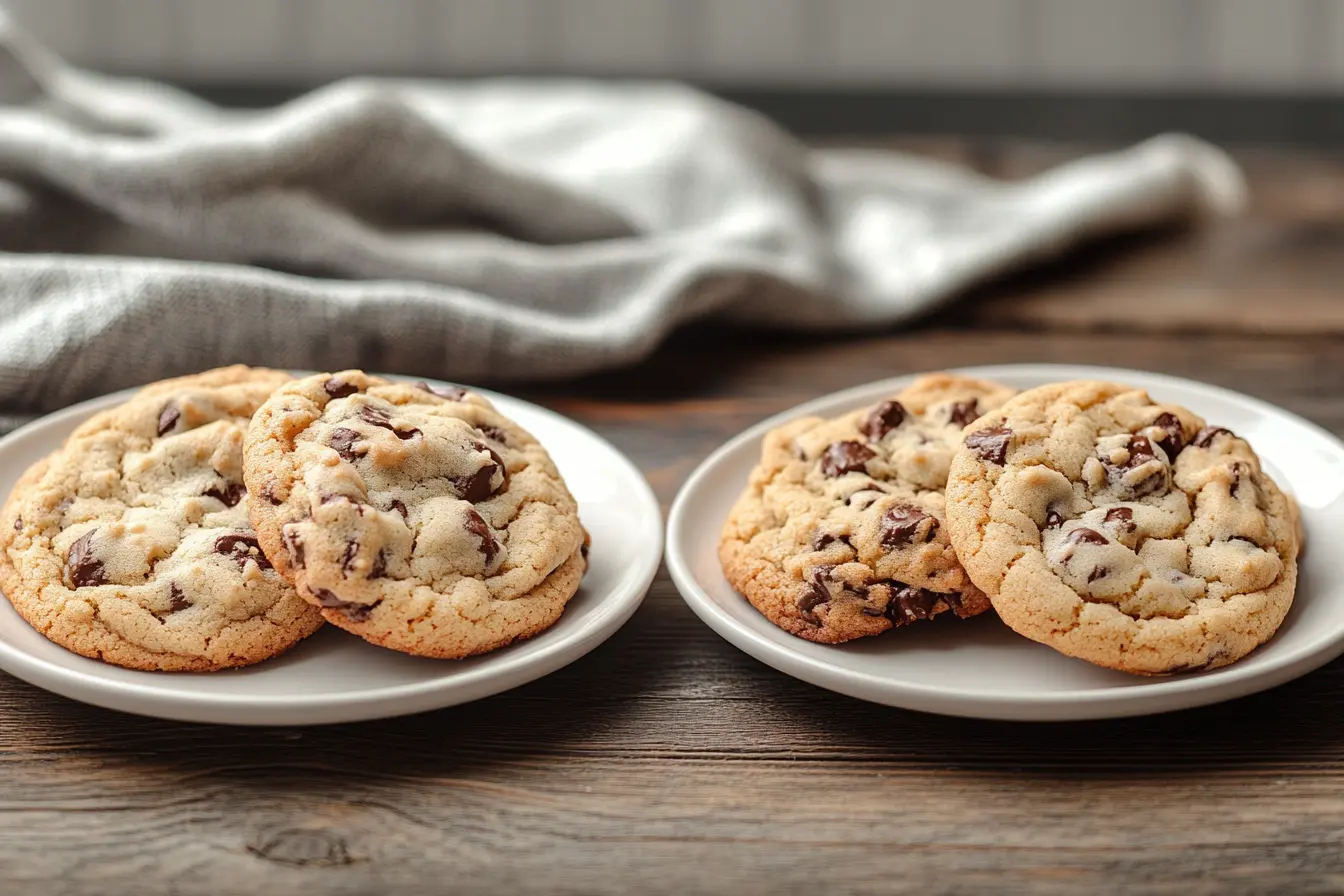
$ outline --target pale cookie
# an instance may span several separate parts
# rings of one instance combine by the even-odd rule
[[[989,595],[1001,619],[1020,634],[1092,663],[1133,673],[1156,674],[1219,667],[1235,661],[1272,636],[1292,604],[1298,547],[1293,510],[1246,442],[1225,429],[1210,426],[1185,408],[1157,404],[1142,390],[1108,383],[1072,382],[1041,387],[1022,393],[971,427],[952,465],[947,494],[951,540],[972,580]]]
[[[809,640],[831,644],[876,634],[948,611],[965,618],[989,609],[987,598],[968,579],[952,549],[944,522],[944,489],[949,465],[966,425],[1012,396],[1012,390],[992,383],[944,374],[925,375],[893,398],[834,419],[811,417],[793,421],[765,435],[760,463],[726,521],[718,552],[727,580],[776,626]]]
[[[586,566],[586,536],[573,499],[544,447],[480,396],[461,389],[434,390],[424,384],[392,383],[354,370],[297,380],[277,391],[256,414],[246,441],[245,481],[256,493],[250,509],[265,553],[329,621],[378,645],[423,656],[457,658],[486,652],[533,635],[554,624],[577,589]]]
[[[236,367],[154,384],[120,407],[96,415],[80,426],[61,450],[35,465],[16,486],[0,516],[0,585],[18,613],[50,640],[77,653],[135,670],[207,671],[259,662],[282,652],[321,626],[321,616],[305,603],[262,555],[247,516],[242,473],[243,434],[254,410],[289,376],[280,372]]]

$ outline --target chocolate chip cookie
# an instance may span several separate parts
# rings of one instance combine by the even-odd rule
[[[485,398],[462,389],[388,382],[354,370],[308,377],[280,388],[259,410],[248,433],[244,477],[255,497],[250,510],[266,555],[331,622],[381,646],[429,657],[458,658],[486,652],[538,633],[555,622],[578,587],[586,565],[586,538],[574,501],[547,452],[531,435],[502,415]]]
[[[1246,441],[1178,406],[1157,404],[1143,391],[1115,383],[1073,382],[1040,387],[1020,394],[971,427],[952,464],[947,493],[951,540],[973,582],[988,594],[1002,620],[1020,634],[1092,663],[1133,673],[1156,674],[1213,668],[1236,661],[1272,636],[1292,604],[1298,547],[1293,511]]]
[[[0,515],[0,584],[15,609],[44,636],[73,652],[136,670],[208,671],[258,662],[282,652],[320,627],[323,620],[267,562],[248,520],[242,473],[243,436],[253,412],[289,375],[274,371],[235,367],[151,385],[120,407],[95,415],[78,428],[61,450],[34,466],[18,483]]]
[[[775,625],[808,640],[831,644],[874,635],[946,612],[967,618],[989,609],[988,600],[967,577],[950,544],[945,523],[944,490],[949,466],[965,426],[1009,399],[1013,390],[991,383],[942,373],[923,377],[892,398],[834,419],[811,417],[793,421],[764,436],[761,463],[752,472],[749,485],[732,510],[721,535],[719,555],[727,580]]]

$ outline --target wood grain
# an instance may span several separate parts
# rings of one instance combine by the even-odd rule
[[[949,719],[877,707],[826,692],[772,671],[723,642],[690,613],[663,573],[631,623],[595,652],[545,680],[475,704],[399,720],[312,729],[230,729],[137,718],[79,705],[0,674],[0,894],[156,894],[687,893],[1326,893],[1344,886],[1344,661],[1269,693],[1209,708],[1137,720],[1031,725]],[[700,329],[676,337],[636,371],[516,391],[593,426],[636,459],[666,504],[689,470],[725,438],[765,416],[822,393],[895,374],[955,365],[1025,361],[1080,362],[1146,368],[1219,383],[1278,403],[1344,433],[1344,319],[1326,296],[1344,255],[1330,200],[1304,188],[1301,216],[1286,207],[1206,232],[1120,241],[1034,275],[992,287],[912,330],[818,337]],[[1173,307],[1185,284],[1221,279],[1232,299],[1211,298],[1207,316]],[[1278,158],[1270,172],[1284,184],[1328,163],[1303,158],[1301,169]],[[1269,292],[1264,308],[1252,301],[1251,279]],[[1014,156],[967,156],[1006,167]]]

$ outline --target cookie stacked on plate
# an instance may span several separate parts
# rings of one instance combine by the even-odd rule
[[[17,611],[44,636],[77,653],[138,670],[208,671],[255,663],[281,653],[329,621],[375,644],[423,656],[454,658],[482,653],[543,631],[558,619],[586,569],[587,538],[573,499],[548,454],[530,435],[473,392],[386,381],[355,370],[296,379],[277,371],[233,367],[149,385],[120,407],[95,415],[74,431],[60,451],[34,465],[16,485],[0,516],[0,586]]]
[[[833,420],[809,418],[789,423],[766,436],[761,461],[724,527],[719,553],[728,581],[774,624],[809,640],[833,644],[926,620],[945,612],[968,618],[992,607],[1012,630],[1071,656],[1131,673],[1158,674],[1213,668],[1234,662],[1274,635],[1293,600],[1299,539],[1296,508],[1265,472],[1248,442],[1182,408],[1157,403],[1141,390],[1111,383],[1075,382],[1043,386],[1018,394],[992,383],[939,374],[927,376],[888,400]]]

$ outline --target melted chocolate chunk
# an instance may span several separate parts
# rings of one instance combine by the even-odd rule
[[[21,517],[16,517],[14,522],[13,527],[16,532],[22,531],[23,527],[23,522]]]
[[[1196,435],[1191,444],[1196,447],[1207,448],[1211,446],[1214,440],[1218,435],[1223,434],[1230,436],[1234,435],[1230,430],[1220,427],[1212,427],[1206,426]]]
[[[874,406],[860,422],[859,428],[867,437],[869,441],[877,442],[881,440],[886,434],[900,426],[906,417],[906,411],[900,403],[893,400],[886,400]]]
[[[493,464],[487,464],[474,473],[454,479],[453,483],[460,496],[465,500],[474,504],[488,499],[492,493],[491,482],[494,472],[498,468]]]
[[[1012,431],[1005,427],[1000,426],[968,434],[965,440],[966,447],[973,451],[984,461],[1001,466],[1005,464],[1007,450],[1012,437]]]
[[[482,424],[476,427],[483,436],[508,447],[509,443],[506,433],[500,428],[487,424]]]
[[[411,427],[405,430],[398,429],[392,425],[390,415],[383,410],[369,406],[363,406],[359,413],[360,418],[372,425],[386,429],[394,433],[399,439],[408,440],[421,432],[418,428]]]
[[[472,508],[466,515],[466,528],[468,532],[481,540],[480,550],[484,557],[486,566],[490,565],[498,554],[500,546],[489,526],[481,515]]]
[[[1053,509],[1048,509],[1046,515],[1045,529],[1049,530],[1062,526],[1064,519],[1062,515],[1057,511]]]
[[[580,547],[580,553],[583,560],[587,561],[589,556],[590,548],[589,543],[585,541]]]
[[[400,514],[404,520],[408,520],[408,511],[405,504],[400,499],[392,499],[389,509],[394,511]]]
[[[170,404],[164,407],[161,412],[158,420],[157,429],[157,434],[162,437],[175,428],[180,418],[180,411],[175,407]]]
[[[1125,507],[1116,507],[1107,511],[1104,517],[1104,522],[1109,523],[1117,523],[1119,528],[1124,531],[1134,532],[1137,526],[1133,521],[1133,512],[1131,508]]]
[[[1103,457],[1103,463],[1111,472],[1116,480],[1127,470],[1132,470],[1157,459],[1154,447],[1151,441],[1143,435],[1135,434],[1130,439],[1127,445],[1129,458],[1124,464],[1118,465]],[[1127,488],[1135,497],[1142,497],[1162,490],[1166,484],[1166,477],[1162,471],[1155,470],[1148,476]]]
[[[1068,535],[1066,540],[1070,543],[1077,544],[1095,544],[1102,545],[1109,544],[1108,539],[1103,535],[1090,528],[1081,527],[1074,530]]]
[[[93,554],[92,542],[96,530],[91,530],[72,544],[67,552],[66,563],[67,574],[74,588],[104,585],[108,583],[104,566]]]
[[[973,398],[963,401],[957,402],[951,406],[949,423],[964,427],[975,421],[980,415],[977,398]]]
[[[1233,463],[1230,469],[1234,478],[1229,488],[1229,496],[1235,498],[1238,494],[1242,479],[1247,473],[1248,469],[1246,464],[1238,461]]]
[[[829,533],[817,532],[813,537],[810,543],[811,549],[815,551],[819,551],[824,549],[834,543],[841,543],[853,550],[853,546],[848,536],[840,536]]]
[[[1126,466],[1132,469],[1157,458],[1151,442],[1147,437],[1138,434],[1131,436],[1128,446],[1130,458]]]
[[[414,384],[416,388],[426,392],[448,400],[459,401],[463,399],[467,393],[466,389],[456,386],[452,386],[440,387],[432,386],[426,382],[421,381]]]
[[[1165,434],[1156,440],[1156,444],[1163,450],[1169,461],[1174,462],[1176,457],[1184,449],[1184,435],[1183,428],[1178,418],[1173,414],[1164,412],[1155,419],[1150,426],[1163,430]]]
[[[861,608],[860,612],[864,615],[872,617],[879,617],[883,616],[883,610],[875,607],[867,606]]]
[[[904,505],[899,505],[890,509],[882,518],[880,524],[880,540],[883,547],[894,548],[913,543],[917,535],[919,526],[926,520],[931,520],[930,515],[915,507]],[[937,521],[933,520],[922,542],[930,540],[937,527]]]
[[[917,588],[898,582],[890,582],[892,593],[886,609],[886,614],[895,626],[900,626],[931,617],[938,601],[940,595],[922,588]]]
[[[305,566],[305,561],[304,544],[302,538],[296,532],[290,531],[286,531],[283,537],[291,559],[291,564],[297,569],[303,569]]]
[[[489,453],[493,461],[498,467],[502,475],[501,484],[499,490],[501,491],[507,488],[509,481],[509,474],[505,463],[500,454],[491,447],[482,443],[477,446],[478,450],[483,449]]]
[[[217,486],[213,487],[204,492],[203,497],[215,498],[228,507],[234,507],[247,495],[246,487],[240,483],[228,483],[221,487]]]
[[[1108,575],[1110,571],[1108,567],[1102,566],[1095,567],[1090,573],[1087,580],[1089,584]]]
[[[261,569],[272,569],[273,567],[262,551],[255,536],[233,533],[220,536],[215,541],[213,549],[216,553],[228,556],[232,556],[241,568],[245,568],[246,562],[250,559],[254,560]]]
[[[797,600],[796,605],[804,619],[811,624],[820,626],[821,620],[812,612],[816,607],[829,602],[831,598],[825,583],[834,566],[820,566],[810,569],[807,573],[808,587]]]
[[[335,377],[331,377],[326,380],[323,385],[323,389],[331,399],[336,399],[347,397],[360,391],[358,386]]]
[[[866,472],[865,463],[876,456],[876,453],[858,441],[841,441],[830,444],[824,452],[821,459],[821,470],[827,477],[837,477],[852,472]]]
[[[387,565],[386,551],[380,550],[376,555],[370,571],[370,578],[380,578],[385,576]]]
[[[356,431],[343,427],[338,427],[332,431],[330,439],[330,446],[336,450],[341,457],[353,463],[363,452],[356,453],[353,448],[354,444],[360,439],[360,434]]]
[[[261,491],[263,496],[271,505],[278,506],[283,502],[277,495],[275,490],[278,485],[274,480],[266,484]]]
[[[354,561],[357,555],[358,549],[357,541],[348,541],[343,554],[341,563],[343,572],[347,574],[352,571]]]
[[[378,603],[370,604],[362,604],[344,601],[332,591],[322,588],[312,588],[311,593],[322,607],[339,610],[343,612],[346,617],[353,621],[360,622],[367,620]]]
[[[170,604],[169,611],[174,613],[179,612],[192,605],[187,601],[183,592],[176,583],[170,583]]]

